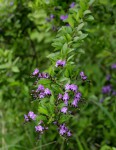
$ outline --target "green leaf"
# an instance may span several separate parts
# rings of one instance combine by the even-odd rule
[[[48,116],[49,116],[49,113],[46,108],[44,108],[40,106],[38,109],[38,111],[40,114],[44,114]]]
[[[12,71],[18,73],[16,72],[20,72],[17,66],[13,66],[12,69]]]
[[[90,15],[84,20],[89,21],[93,21],[94,19],[94,17]]]
[[[74,26],[74,20],[71,15],[69,15],[67,20],[69,24],[73,29]]]
[[[82,23],[78,25],[77,30],[78,31],[82,29],[84,25],[84,23]]]
[[[68,44],[66,42],[63,46],[61,52],[62,50],[62,53],[66,55],[68,50]]]
[[[51,80],[49,79],[40,79],[39,82],[39,84],[43,84],[44,85],[52,83],[51,82]]]

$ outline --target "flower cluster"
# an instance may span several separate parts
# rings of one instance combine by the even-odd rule
[[[68,15],[61,15],[60,18],[62,21],[66,20],[68,17]]]
[[[40,121],[36,127],[35,125],[35,131],[41,134],[43,134],[44,131],[48,129],[48,127],[45,127],[43,123],[43,121]]]
[[[87,76],[85,76],[84,72],[80,72],[80,75],[82,80],[86,80],[87,78]]]
[[[111,85],[107,85],[102,88],[102,93],[105,94],[110,94],[110,93],[112,89]]]
[[[70,9],[71,8],[75,7],[76,3],[74,2],[73,1],[70,5]]]
[[[46,79],[50,77],[48,73],[43,73],[45,72],[40,73],[39,71],[40,70],[36,68],[32,74],[33,77],[37,77],[38,79],[42,78],[46,78]]]
[[[114,69],[116,69],[116,63],[112,64],[111,68]]]
[[[106,79],[105,84],[102,88],[102,92],[103,96],[100,101],[101,102],[103,102],[105,98],[105,97],[110,96],[116,96],[116,92],[115,85],[114,86],[115,82],[112,82],[114,79],[112,74],[114,71],[115,68],[116,70],[116,64],[112,64],[110,68],[111,74],[110,72],[110,74],[106,75]],[[113,69],[112,71],[111,69]]]
[[[30,120],[35,120],[37,115],[33,113],[35,112],[31,111],[28,111],[30,112],[26,115],[24,115],[25,122],[32,121]]]
[[[66,124],[63,124],[59,126],[59,134],[62,136],[67,135],[65,136],[70,137],[72,135],[70,130],[64,125]]]
[[[32,90],[32,94],[30,95],[34,96],[32,97],[36,99],[39,98],[41,99],[47,96],[50,96],[51,94],[51,93],[50,89],[46,88],[42,85],[41,84],[39,85],[38,86],[36,90]]]
[[[78,90],[78,89],[77,85],[73,84],[66,84],[65,86],[65,90],[64,94],[59,93],[58,96],[58,100],[63,100],[65,105],[68,106],[68,102],[70,98],[69,94],[70,96],[70,91],[73,91],[74,92],[73,96],[71,92],[71,99],[73,97],[72,103],[70,104],[74,107],[77,107],[78,105],[79,100],[80,102],[81,97],[81,93],[76,91]],[[67,107],[63,107],[61,110],[62,113],[66,113],[68,109]]]
[[[40,102],[40,109],[37,110],[41,110],[39,113],[39,115],[44,117],[45,120],[43,123],[42,119],[35,127],[35,131],[40,134],[43,134],[45,130],[49,129],[48,128],[47,126],[49,123],[47,122],[53,123],[51,124],[57,125],[58,130],[60,135],[69,138],[67,137],[71,137],[72,135],[71,131],[65,126],[66,122],[65,121],[61,121],[60,119],[63,116],[69,115],[69,117],[73,114],[78,106],[79,103],[82,98],[82,94],[79,91],[79,87],[75,84],[70,84],[68,83],[64,84],[64,83],[60,85],[60,83],[58,83],[61,93],[55,89],[55,92],[53,88],[52,90],[54,92],[51,92],[51,91],[48,87],[48,84],[50,84],[49,87],[51,87],[52,89],[52,85],[56,84],[59,80],[57,81],[56,82],[57,78],[54,79],[54,77],[50,76],[46,73],[40,73],[39,69],[35,69],[33,73],[32,72],[32,76],[37,77],[35,78],[39,79],[37,83],[39,85],[34,85],[36,89],[32,90],[32,95],[34,99],[38,99],[36,98],[42,99],[46,97],[47,98],[52,95],[53,96],[49,99],[54,99],[52,102],[53,111],[52,114],[49,114],[50,111],[51,113],[51,106],[49,107],[49,101],[46,101],[46,104],[44,100],[39,101],[37,102]],[[36,115],[31,111],[27,114],[29,115],[24,115],[24,118],[26,122],[37,119],[36,118]],[[57,60],[56,63],[55,67],[63,67],[66,65],[66,61],[64,60]],[[87,80],[84,78],[87,78],[84,74],[83,72],[80,73],[82,80]],[[50,82],[46,82],[49,77]],[[40,85],[39,82],[41,82],[42,83]],[[44,101],[44,106],[42,103]],[[42,82],[43,80],[44,82],[43,84]],[[41,79],[44,78],[46,79]],[[46,88],[45,86],[46,84]],[[49,110],[47,109],[49,108]],[[54,115],[55,113],[55,117]],[[43,115],[44,113],[44,116]]]
[[[61,23],[65,23],[65,26],[70,26],[68,23],[67,18],[68,20],[68,15],[67,11],[62,14],[61,8],[60,8],[56,6],[55,8],[54,6],[54,10],[57,11],[59,11],[59,13],[53,12],[51,14],[50,13],[46,19],[47,22],[52,22],[52,29],[53,31],[57,31],[61,25],[59,24],[58,23],[57,19],[59,19],[63,22]],[[71,9],[75,7],[76,3],[75,2],[71,2],[73,3],[68,4],[69,9]],[[60,12],[60,16],[59,14]]]
[[[55,66],[58,67],[60,66],[63,67],[65,66],[66,62],[65,60],[59,60],[57,61]]]

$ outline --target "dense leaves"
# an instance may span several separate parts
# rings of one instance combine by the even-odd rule
[[[115,58],[116,54],[116,18],[116,4],[115,0],[85,0],[81,1],[77,0],[73,3],[71,0],[65,1],[57,0],[53,1],[37,0],[31,1],[23,0],[19,1],[1,0],[0,3],[0,74],[0,82],[1,88],[0,92],[1,112],[0,114],[1,118],[1,145],[2,149],[56,149],[75,149],[75,147],[80,150],[107,150],[116,149],[116,140],[115,136],[116,126],[116,93],[116,71],[115,66],[116,62]],[[49,126],[55,121],[57,113],[55,112],[54,105],[58,93],[64,94],[64,85],[67,83],[79,85],[79,90],[83,96],[78,106],[70,117],[66,114],[61,113],[59,121],[60,124],[67,122],[65,126],[66,133],[70,128],[73,136],[67,141],[61,137],[60,138],[58,132],[63,127]],[[46,97],[40,101],[32,99],[31,93],[34,87],[34,78],[31,78],[31,74],[35,68],[39,68],[43,72],[49,73],[51,77],[50,79],[41,78],[38,82],[38,84],[43,84],[45,88],[50,88],[52,95]],[[27,113],[30,111],[34,111],[37,116],[36,120],[38,121],[42,120],[47,123],[49,129],[46,129],[45,134],[38,136],[34,129],[37,124],[31,115]],[[83,83],[79,74],[82,70],[88,78]],[[24,124],[24,114],[28,115],[30,122]],[[62,102],[57,106],[60,111],[65,105]],[[37,130],[43,129],[40,126],[46,127],[41,122],[40,125]],[[66,64],[62,69],[62,61],[66,60]],[[64,108],[62,112],[67,111]],[[56,62],[58,66],[56,68]]]

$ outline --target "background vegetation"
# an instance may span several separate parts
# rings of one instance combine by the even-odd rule
[[[70,0],[64,1],[58,0],[54,1],[50,0],[36,0],[32,1],[24,0],[0,0],[0,88],[0,104],[1,110],[0,114],[1,132],[0,134],[1,138],[1,149],[16,150],[31,149],[29,150],[43,149],[47,150],[52,149],[64,149],[95,150],[115,150],[116,144],[116,96],[107,95],[103,96],[102,91],[102,87],[107,84],[106,77],[109,73],[112,77],[110,82],[113,86],[114,90],[116,90],[116,69],[111,69],[111,65],[116,63],[116,4],[115,0],[90,0],[90,10],[92,14],[82,32],[89,35],[83,38],[83,41],[77,49],[75,57],[75,65],[86,73],[90,81],[90,84],[84,92],[87,98],[85,101],[77,116],[75,116],[71,125],[75,133],[73,138],[67,142],[63,141],[61,137],[55,132],[54,128],[43,135],[39,141],[31,123],[25,126],[24,121],[24,114],[31,110],[37,110],[37,103],[32,101],[30,94],[32,83],[30,76],[33,71],[37,67],[43,71],[49,67],[50,62],[47,56],[53,52],[53,48],[52,43],[60,27],[67,24],[59,19],[61,14],[68,13],[69,5],[73,2]],[[49,20],[51,14],[56,15],[55,19]],[[79,0],[74,1],[79,5]]]

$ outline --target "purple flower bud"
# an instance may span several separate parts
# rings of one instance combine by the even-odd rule
[[[114,64],[112,64],[111,68],[114,69],[116,69],[116,63]]]
[[[24,118],[27,123],[29,120],[28,116],[26,115],[24,115]]]
[[[75,94],[75,98],[80,99],[82,95],[79,91],[78,93]]]
[[[30,111],[28,114],[28,117],[33,120],[35,120],[36,116],[37,115],[33,113],[35,112]]]
[[[70,133],[70,129],[67,133],[68,138],[69,137],[72,136],[71,131]]]
[[[66,124],[63,124],[59,126],[59,133],[61,136],[66,135],[69,137],[72,135],[70,130],[64,125]]]
[[[102,103],[103,103],[104,99],[105,98],[101,98],[99,102]]]
[[[51,19],[54,19],[55,16],[52,14],[50,16]]]
[[[52,20],[50,18],[46,18],[46,21],[49,22]]]
[[[58,101],[59,100],[63,98],[63,95],[59,93],[58,97]]]
[[[39,72],[40,71],[36,68],[32,74],[34,76],[38,74]]]
[[[73,92],[77,92],[78,87],[76,86],[78,85],[72,84],[70,86],[70,90],[75,91]]]
[[[44,129],[44,127],[40,125],[36,126],[35,127],[36,132],[41,132],[42,133]]]
[[[107,75],[106,78],[107,82],[108,81],[111,79],[111,75]]]
[[[64,100],[69,100],[69,97],[68,93],[66,93],[63,95],[63,100],[66,101]]]
[[[64,135],[67,131],[68,130],[66,126],[65,128],[65,124],[61,125],[60,124],[59,133],[60,135]]]
[[[61,15],[60,18],[62,21],[66,20],[68,17],[68,15]]]
[[[44,86],[40,84],[37,89],[36,92],[43,91],[44,91]]]
[[[63,107],[61,110],[62,113],[67,113],[68,108],[67,107]]]
[[[59,60],[57,61],[55,66],[58,67],[59,66],[64,67],[66,63],[66,61],[64,60]]]
[[[77,107],[78,103],[78,99],[75,98],[72,103],[72,106]]]
[[[65,25],[68,27],[71,25],[68,23]]]
[[[112,95],[115,96],[116,96],[116,90],[113,90]]]
[[[80,72],[80,75],[82,80],[86,80],[87,78],[87,76],[85,76],[84,72]]]
[[[65,90],[70,90],[70,84],[66,84],[65,86]]]
[[[39,73],[38,77],[41,78],[49,78],[49,77],[48,73]]]
[[[102,93],[105,94],[109,94],[111,91],[112,90],[111,85],[106,85],[108,86],[104,86],[102,89]]]
[[[44,92],[46,96],[47,95],[51,95],[51,92],[47,87]]]
[[[40,98],[44,98],[45,97],[45,93],[44,92],[40,92],[39,97]]]
[[[85,76],[84,73],[85,72],[80,72],[80,76]]]
[[[75,2],[73,2],[70,4],[70,8],[73,8],[75,6]]]

